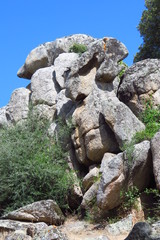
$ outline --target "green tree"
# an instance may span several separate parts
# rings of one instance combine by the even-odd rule
[[[143,44],[140,45],[139,50],[139,51],[134,58],[134,62],[149,58],[160,58],[160,0],[145,0],[145,2],[146,10],[143,11],[142,16],[140,22],[138,26],[138,30],[140,31],[141,37],[143,37]]]

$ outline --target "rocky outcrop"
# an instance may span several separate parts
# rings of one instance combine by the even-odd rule
[[[3,215],[3,219],[8,219],[21,221],[40,222],[44,222],[50,224],[59,225],[63,223],[64,221],[64,217],[62,212],[57,203],[52,200],[43,200],[41,201],[35,202],[31,204],[25,206],[21,208],[9,213],[4,216]]]
[[[116,155],[109,153],[104,154],[101,165],[100,171],[102,175],[101,177],[99,186],[97,194],[97,200],[98,206],[102,209],[108,210],[114,208],[120,204],[122,200],[119,193],[125,189],[127,190],[130,186],[135,186],[141,191],[148,187],[150,185],[152,178],[152,161],[150,147],[150,141],[145,141],[135,145],[133,150],[132,155],[127,157],[125,152],[120,154]]]
[[[145,126],[137,117],[144,107],[144,100],[149,99],[151,94],[154,102],[153,104],[156,108],[160,102],[160,73],[159,69],[160,65],[160,60],[154,59],[148,59],[137,63],[126,70],[125,74],[121,77],[120,76],[124,66],[119,62],[127,56],[128,52],[123,43],[111,37],[105,37],[102,39],[96,39],[83,34],[76,34],[71,36],[60,38],[52,42],[43,44],[32,50],[28,56],[24,64],[18,72],[18,76],[23,78],[32,79],[28,87],[15,90],[8,105],[0,109],[0,128],[6,125],[11,126],[27,118],[31,104],[33,113],[38,115],[42,118],[47,118],[51,124],[47,134],[57,137],[61,130],[61,126],[58,122],[60,118],[62,123],[68,125],[72,122],[72,134],[71,138],[62,138],[62,145],[64,149],[69,150],[68,165],[79,176],[83,177],[82,188],[75,182],[68,192],[67,200],[70,208],[74,210],[81,206],[81,209],[91,209],[94,203],[100,210],[105,212],[118,207],[121,203],[120,192],[127,189],[131,186],[135,186],[141,191],[150,186],[150,182],[154,182],[153,175],[153,171],[158,190],[160,188],[159,169],[159,133],[155,135],[151,142],[151,148],[149,141],[144,141],[133,146],[133,150],[130,157],[127,155],[127,151],[122,151],[124,144],[130,142],[137,132],[144,130]],[[49,200],[32,204],[7,215],[7,218],[31,221],[43,221],[49,224],[60,224],[64,222],[64,216],[53,201]],[[82,53],[69,52],[74,43],[84,44],[88,50]],[[56,206],[56,212],[52,210]],[[41,237],[37,235],[37,239]]]
[[[121,82],[120,86],[118,90],[118,95],[119,99],[127,105],[134,113],[137,117],[140,114],[144,107],[146,100],[150,100],[151,96],[153,97],[153,101],[155,106],[159,105],[160,103],[160,89],[159,91],[160,85],[160,60],[156,59],[147,59],[136,63],[127,70],[124,75]]]
[[[29,90],[25,88],[20,88],[18,89],[17,89],[13,92],[9,102],[7,106],[6,107],[6,117],[8,122],[11,123],[16,123],[25,119],[28,117],[29,107],[30,94],[30,90]]]
[[[39,223],[35,223],[23,222],[11,220],[0,220],[0,238],[6,240],[33,240],[31,239],[38,240],[44,239],[53,240],[58,240],[56,239],[63,240],[67,240],[67,237],[63,234],[61,232],[56,226],[49,226],[45,223],[43,222]]]
[[[19,70],[17,74],[19,77],[24,78],[30,79],[32,76],[38,69],[46,67],[53,65],[55,59],[62,53],[69,52],[70,47],[75,43],[83,44],[87,46],[92,42],[95,40],[91,37],[84,34],[76,34],[67,37],[56,39],[56,40],[52,42],[48,42],[39,46],[31,51],[27,57],[25,63]]]

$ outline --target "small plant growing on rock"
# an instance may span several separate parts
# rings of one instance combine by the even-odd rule
[[[87,51],[87,47],[86,46],[82,44],[75,43],[70,47],[69,52],[80,53],[81,54]]]
[[[122,61],[121,61],[117,63],[120,65],[124,67],[123,68],[120,72],[118,76],[119,76],[120,79],[124,74],[127,69],[128,69],[128,65]]]
[[[120,192],[120,196],[122,200],[122,208],[125,212],[131,210],[133,207],[136,208],[136,204],[138,197],[139,199],[140,194],[138,188],[136,186],[133,186],[129,187],[127,191],[124,190]]]

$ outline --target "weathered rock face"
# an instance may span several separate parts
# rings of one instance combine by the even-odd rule
[[[54,63],[55,69],[54,76],[55,80],[59,85],[61,89],[64,89],[65,87],[65,72],[69,70],[74,63],[79,57],[79,54],[75,53],[64,53],[60,54],[55,60]]]
[[[4,125],[8,125],[6,114],[6,107],[2,107],[1,109],[0,107],[0,128],[4,126]]]
[[[128,185],[135,186],[141,191],[148,187],[150,185],[152,178],[153,168],[152,163],[152,159],[150,147],[150,142],[148,141],[144,141],[140,143],[135,145],[134,148],[132,155],[132,163],[128,163],[131,164],[130,169],[129,177],[129,181]]]
[[[95,201],[96,197],[99,184],[98,180],[97,182],[94,183],[88,190],[84,195],[83,198],[81,205],[81,208],[84,209],[89,209],[91,206],[92,208],[92,206]]]
[[[96,166],[92,168],[87,175],[83,178],[83,182],[82,182],[84,190],[86,191],[95,183],[99,176],[99,168],[97,168]]]
[[[125,189],[127,190],[128,187],[133,186],[137,187],[141,191],[148,187],[152,179],[152,161],[150,147],[150,141],[145,141],[135,145],[132,155],[132,159],[127,159],[126,153],[121,153],[117,155],[110,153],[105,153],[101,164],[100,173],[102,174],[98,191],[97,196],[97,200],[98,204],[101,209],[109,210],[114,208],[120,204],[122,200],[120,197],[120,192]]]
[[[159,92],[160,84],[160,60],[156,59],[148,59],[138,62],[132,66],[126,71],[119,88],[118,91],[118,95],[119,99],[127,105],[134,113],[137,117],[144,107],[145,101],[150,99],[150,96],[153,96],[154,105],[156,106],[160,104],[160,90]]]
[[[30,239],[39,240],[37,239],[55,240],[59,239],[60,240],[67,240],[67,237],[63,234],[61,232],[57,227],[53,226],[49,226],[45,223],[41,222],[42,223],[35,223],[23,222],[11,220],[0,220],[0,238],[6,240],[32,240]]]
[[[7,106],[6,107],[6,113],[7,121],[13,123],[14,123],[18,122],[27,118],[29,110],[29,104],[30,94],[30,90],[29,90],[25,88],[21,88],[17,89],[13,92],[9,102]]]
[[[120,204],[120,192],[124,184],[125,178],[125,176],[123,170],[123,153],[119,153],[121,154],[115,155],[113,158],[112,155],[104,155],[104,157],[103,162],[105,161],[104,167],[102,170],[102,174],[98,190],[97,197],[97,203],[100,208],[103,209],[109,210],[114,208]]]
[[[144,239],[149,240],[153,239],[151,238],[151,234],[152,230],[151,227],[148,223],[144,222],[139,222],[135,224],[132,230],[128,236],[128,237],[124,239],[126,240],[142,240]]]
[[[155,178],[156,184],[158,189],[160,190],[160,146],[159,148],[160,144],[160,132],[157,132],[153,138],[152,137],[151,144],[151,148],[153,159],[153,171]]]
[[[32,204],[27,205],[15,211],[9,213],[2,217],[5,219],[17,220],[22,221],[41,222],[46,222],[44,223],[59,225],[63,223],[64,222],[64,218],[63,214],[57,204],[52,200],[41,200],[43,201],[36,202]]]
[[[37,70],[35,74],[32,76],[31,83],[31,88],[32,92],[31,99],[33,105],[41,104],[45,104],[50,106],[55,105],[56,101],[55,100],[57,95],[57,91],[53,81],[53,75],[54,67],[52,66],[50,67],[44,68]]]
[[[136,132],[144,130],[145,126],[138,119],[126,105],[119,101],[117,97],[109,97],[106,101],[103,97],[102,102],[102,113],[104,117],[106,122],[110,127],[114,133],[117,141],[121,147],[125,142],[129,142],[135,134]]]
[[[30,79],[31,77],[38,69],[53,65],[54,61],[58,56],[60,54],[65,52],[69,52],[69,48],[75,43],[83,44],[87,46],[88,46],[88,44],[95,40],[91,37],[84,34],[76,34],[71,36],[57,39],[53,42],[49,42],[41,45],[31,51],[29,55],[28,55],[24,65],[20,68],[17,74],[19,77],[24,78]]]
[[[112,82],[121,70],[123,68],[117,62],[125,58],[128,54],[126,47],[120,42],[115,39],[111,38],[105,38],[100,40],[95,41],[89,45],[87,52],[83,53],[81,57],[77,59],[68,74],[66,81],[66,95],[74,101],[82,99],[89,95],[93,88],[94,80],[102,82]]]

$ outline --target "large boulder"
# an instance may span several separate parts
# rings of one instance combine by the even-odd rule
[[[41,231],[49,226],[47,224],[42,222],[40,223],[34,223],[21,221],[9,220],[0,220],[0,238],[3,237],[2,239],[9,240],[11,240],[16,239],[14,240],[21,239],[23,240],[28,239],[32,239],[33,236],[40,231]]]
[[[99,176],[99,168],[96,166],[95,165],[83,179],[82,184],[83,187],[85,192],[98,180]]]
[[[37,70],[31,79],[31,88],[32,92],[31,99],[33,105],[41,104],[45,104],[50,106],[55,105],[56,101],[56,98],[58,90],[55,85],[53,81],[53,77],[54,67],[52,66],[50,67],[44,68]]]
[[[60,229],[54,225],[49,226],[45,223],[43,222],[37,223],[23,222],[11,220],[0,220],[0,239],[9,240],[32,240],[30,239],[39,240],[43,240],[41,239],[50,240],[58,240],[56,239],[63,240],[67,240],[68,238],[63,234],[62,234]]]
[[[119,88],[118,91],[118,95],[119,99],[127,105],[134,113],[134,114],[138,116],[141,111],[142,111],[144,107],[145,101],[150,99],[151,95],[153,97],[153,101],[155,106],[159,105],[160,103],[160,60],[158,59],[147,59],[136,63],[129,68],[128,69],[125,73]]]
[[[97,194],[97,203],[100,208],[105,210],[109,210],[114,208],[118,206],[119,205],[121,201],[120,196],[120,192],[122,189],[124,185],[125,179],[123,164],[123,153],[119,153],[119,154],[112,157],[112,155],[105,154],[102,161],[104,162],[105,161],[105,164],[103,164],[104,168],[102,170],[102,174]]]
[[[75,61],[71,69],[67,72],[66,85],[66,95],[74,101],[78,101],[85,98],[92,91],[93,87],[94,81],[107,82],[112,82],[122,69],[123,67],[117,63],[123,59],[127,56],[128,52],[126,48],[122,43],[115,39],[111,38],[104,38],[99,40],[95,41],[88,46],[88,51],[82,54],[80,58]]]
[[[151,226],[148,223],[144,222],[139,222],[137,223],[136,223],[131,231],[125,240],[145,240],[143,239],[148,240],[152,240],[151,236],[152,230]]]
[[[101,113],[102,103],[101,94],[103,94],[104,90],[99,88],[95,83],[92,91],[89,96],[84,99],[82,103],[78,105],[72,116],[73,122],[76,127],[75,132],[72,139],[77,153],[78,159],[81,163],[85,164],[89,163],[89,165],[100,162],[105,152],[111,152],[115,153],[119,152],[119,148],[114,134],[110,127],[106,123]],[[115,96],[113,89],[114,88],[110,88],[112,89],[109,93],[105,90],[105,98],[107,102],[107,96]],[[108,83],[106,87],[108,90]]]
[[[2,107],[1,109],[0,107],[0,128],[6,125],[8,125],[6,114],[6,107]]]
[[[9,102],[7,106],[6,107],[6,115],[8,122],[15,123],[16,123],[25,119],[28,117],[29,108],[30,90],[29,90],[25,88],[17,88],[12,94]]]
[[[100,171],[101,175],[100,183],[97,195],[97,200],[98,206],[102,209],[109,210],[114,208],[118,206],[122,202],[122,198],[120,196],[120,192],[127,190],[130,186],[135,186],[140,192],[149,186],[152,180],[152,160],[150,148],[150,141],[144,141],[135,145],[131,156],[127,156],[126,152],[116,155],[111,153],[105,153],[102,161]]]
[[[148,141],[144,141],[140,143],[135,145],[134,144],[134,149],[131,158],[128,163],[129,173],[129,179],[128,186],[135,186],[137,187],[139,191],[141,191],[148,187],[151,184],[153,171],[152,159],[150,147],[150,142]]]
[[[54,64],[54,60],[58,57],[58,55],[62,53],[69,52],[70,47],[75,43],[82,44],[86,45],[87,46],[96,39],[91,37],[84,34],[76,34],[70,36],[57,39],[56,40],[52,42],[48,42],[44,44],[42,44],[31,51],[27,57],[25,63],[18,71],[17,75],[21,78],[25,78],[30,79],[32,76],[38,69],[50,66]]]
[[[86,210],[90,208],[94,205],[95,202],[96,204],[96,197],[99,184],[99,181],[96,181],[87,191],[84,195],[83,198],[81,205],[81,209],[83,210],[84,209]]]
[[[160,190],[160,146],[159,148],[160,144],[160,130],[159,133],[158,131],[152,139],[151,142],[151,148],[153,160],[153,171],[155,178],[156,184],[158,189]]]
[[[79,58],[79,54],[75,53],[63,53],[61,54],[55,59],[54,64],[55,70],[54,75],[55,79],[59,85],[61,89],[64,89],[65,87],[65,72],[69,70],[77,59]]]
[[[8,219],[21,221],[40,222],[44,222],[50,224],[59,225],[63,223],[64,221],[64,217],[62,212],[56,202],[52,200],[43,200],[41,201],[35,202],[31,204],[25,206],[12,212],[10,212],[2,217],[4,218],[2,219]]]
[[[124,103],[120,102],[118,98],[116,97],[108,97],[108,99],[107,100],[105,96],[101,95],[102,113],[104,117],[106,122],[114,133],[117,141],[119,144],[121,148],[125,142],[130,142],[132,138],[135,134],[136,132],[144,130],[145,128],[144,124],[140,121]]]

